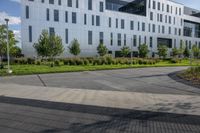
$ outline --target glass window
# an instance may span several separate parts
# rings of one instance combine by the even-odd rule
[[[167,5],[167,12],[169,12],[169,5]]]
[[[130,29],[133,30],[134,30],[134,21],[130,21]]]
[[[111,17],[109,17],[109,27],[111,27]]]
[[[77,19],[76,12],[72,12],[72,23],[76,24],[77,23]]]
[[[58,0],[58,5],[61,5],[61,0]]]
[[[153,12],[150,12],[150,20],[154,21],[153,20]]]
[[[126,34],[124,34],[124,46],[126,46]]]
[[[92,31],[88,31],[88,44],[91,45],[92,45],[93,39],[92,35]]]
[[[133,46],[136,47],[137,45],[137,35],[134,35],[133,38]]]
[[[69,41],[68,40],[68,29],[65,29],[65,42],[67,45]]]
[[[54,10],[54,21],[58,22],[59,20],[59,11],[58,10]]]
[[[88,0],[88,10],[92,10],[92,0]]]
[[[96,16],[96,26],[100,26],[100,16]]]
[[[68,0],[68,4],[67,2],[68,6],[68,7],[72,7],[72,0]]]
[[[30,18],[29,17],[29,6],[26,6],[26,19]]]
[[[113,43],[113,33],[111,33],[110,36],[110,44],[112,47]]]
[[[84,14],[84,23],[86,26],[87,22],[87,16],[88,15]]]
[[[102,2],[100,2],[100,12],[103,12],[104,10],[104,3]]]
[[[153,24],[152,29],[152,30],[155,34],[155,24]]]
[[[121,35],[122,34],[118,33],[118,46],[121,46]]]
[[[142,26],[142,31],[145,31],[145,23],[143,21]]]
[[[157,2],[153,1],[153,9],[156,9],[156,3]]]
[[[104,36],[103,32],[100,32],[99,35],[99,40],[100,44],[103,44],[104,42]]]
[[[160,10],[160,2],[158,2],[158,10]]]
[[[153,46],[153,37],[150,37],[150,48],[154,47]]]
[[[48,8],[46,10],[46,20],[49,21],[50,19],[50,12]]]
[[[65,11],[65,22],[68,23],[68,11]]]
[[[49,4],[54,4],[54,0],[49,0]]]
[[[118,19],[116,19],[116,28],[118,28]]]
[[[125,23],[123,18],[121,21],[121,29],[124,29],[125,27]]]
[[[79,8],[79,0],[76,0],[76,8]]]
[[[95,20],[93,19],[95,19],[93,14],[92,16],[92,25],[94,25],[95,21],[94,23]]]
[[[29,42],[32,42],[32,26],[29,26]]]
[[[138,31],[140,31],[140,22],[138,22]]]
[[[50,36],[55,35],[55,31],[53,27],[51,27],[50,26],[49,31]]]

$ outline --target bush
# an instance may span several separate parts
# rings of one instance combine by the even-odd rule
[[[29,65],[34,64],[35,64],[35,59],[29,58],[27,58],[27,64],[31,64]]]
[[[4,65],[2,64],[0,64],[0,69],[4,69]]]
[[[82,60],[84,61],[84,65],[89,65],[89,61],[86,59]]]
[[[27,59],[25,58],[16,58],[14,61],[15,64],[23,65],[28,64]]]
[[[170,63],[176,64],[177,63],[181,63],[181,59],[174,58],[170,60]]]
[[[39,60],[38,59],[35,63],[37,64],[35,65],[41,65],[41,61]]]
[[[70,59],[64,59],[63,61],[64,65],[69,65],[70,63]]]
[[[60,66],[61,65],[59,60],[55,60],[54,62],[55,66]]]

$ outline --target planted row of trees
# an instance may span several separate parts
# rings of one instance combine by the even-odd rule
[[[49,35],[48,31],[44,30],[43,29],[42,33],[39,38],[38,43],[35,43],[34,46],[35,50],[36,49],[38,56],[42,57],[43,58],[49,58],[54,59],[54,57],[59,56],[64,52],[64,48],[62,44],[62,39],[58,36],[54,34],[53,35]],[[198,45],[193,45],[191,52],[188,48],[188,47],[183,48],[183,44],[181,44],[181,46],[179,49],[175,48],[172,49],[172,56],[175,57],[190,57],[192,51],[193,56],[197,59],[200,55],[200,49],[196,46]],[[74,39],[71,44],[68,48],[69,51],[72,55],[77,56],[81,53],[80,45],[77,39]],[[157,48],[157,55],[161,58],[166,58],[168,51],[168,47],[164,45],[160,44]],[[139,57],[143,58],[147,57],[147,56],[149,52],[148,46],[145,44],[141,44],[140,46],[139,44],[138,51]],[[97,51],[100,56],[103,56],[107,54],[108,53],[108,49],[104,44],[100,43],[97,48]],[[122,47],[120,52],[122,57],[126,57],[131,53],[131,49],[129,47],[125,46],[123,47]]]

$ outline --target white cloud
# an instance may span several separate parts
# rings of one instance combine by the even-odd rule
[[[17,44],[20,48],[21,46],[21,31],[19,30],[15,30],[13,31],[15,35],[15,38],[18,42],[18,44]]]
[[[5,12],[0,12],[0,24],[5,24],[5,18],[8,18],[9,20],[9,25],[17,25],[21,24],[21,20],[20,17],[11,16],[9,15]]]
[[[11,2],[15,2],[20,3],[22,1],[20,0],[10,0]]]

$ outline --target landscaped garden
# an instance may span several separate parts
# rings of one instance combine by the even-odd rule
[[[78,56],[81,52],[80,45],[77,39],[74,39],[68,47],[67,52],[74,56],[73,58],[57,58],[66,51],[63,46],[61,37],[54,34],[50,35],[47,30],[43,30],[39,38],[37,43],[34,43],[33,47],[37,54],[37,58],[26,58],[20,57],[21,51],[16,46],[16,41],[14,38],[13,33],[14,32],[10,31],[11,37],[9,38],[10,52],[12,57],[11,64],[11,68],[13,71],[12,75],[38,74],[49,73],[71,72],[80,71],[108,70],[111,69],[137,68],[146,67],[156,67],[179,66],[199,66],[200,49],[197,45],[193,45],[192,49],[189,50],[187,46],[184,47],[183,41],[181,41],[180,48],[173,48],[171,51],[171,57],[167,59],[167,53],[169,53],[169,49],[165,45],[161,44],[158,45],[157,54],[156,52],[157,58],[148,58],[149,48],[147,44],[140,44],[138,47],[138,58],[130,58],[131,52],[130,48],[127,46],[122,46],[120,53],[121,58],[114,58],[110,55],[108,55],[108,48],[101,42],[96,49],[98,54],[97,57],[93,57],[83,58]],[[0,26],[0,40],[1,44],[0,51],[0,57],[6,57],[6,51],[7,51],[5,35],[5,27]],[[7,62],[0,59],[0,76],[8,75],[6,71],[7,71]],[[191,56],[194,59],[190,59]]]

